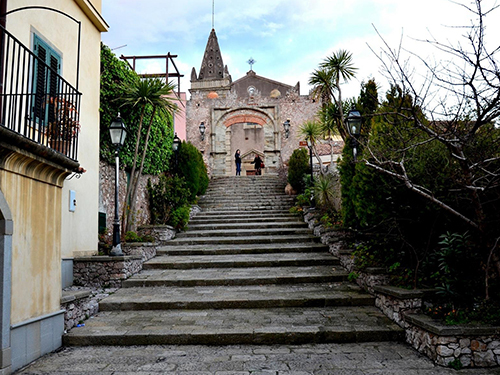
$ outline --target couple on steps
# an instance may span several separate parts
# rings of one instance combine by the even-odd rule
[[[250,163],[255,165],[256,175],[261,175],[262,171],[261,170],[264,165],[263,161],[262,160],[259,155],[255,154],[254,160]],[[241,161],[240,150],[238,149],[235,154],[236,174],[236,176],[241,175]]]

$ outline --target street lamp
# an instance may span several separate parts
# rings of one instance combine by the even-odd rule
[[[172,148],[174,152],[175,156],[175,169],[177,169],[178,161],[178,157],[179,149],[181,142],[181,141],[177,135],[177,133],[175,133],[172,145]]]
[[[201,141],[203,141],[205,137],[206,126],[205,126],[204,122],[201,122],[199,126],[199,130],[201,137]]]
[[[306,140],[307,141],[307,145],[309,149],[310,163],[310,170],[311,194],[310,202],[311,204],[311,208],[314,208],[314,201],[315,203],[314,196],[314,185],[313,170],[312,151],[313,144],[309,136]]]
[[[347,126],[349,133],[352,138],[352,144],[354,161],[356,162],[357,158],[358,137],[359,137],[361,129],[362,118],[360,113],[357,109],[353,108],[354,109],[350,110],[346,118]]]
[[[124,256],[123,252],[121,248],[120,233],[119,210],[119,150],[124,144],[127,133],[127,129],[120,116],[120,112],[118,115],[109,127],[109,131],[112,143],[115,147],[115,213],[113,227],[113,246],[110,252],[110,255],[115,256]]]
[[[290,119],[287,119],[283,124],[284,129],[285,133],[285,137],[287,138],[289,137],[290,123]]]

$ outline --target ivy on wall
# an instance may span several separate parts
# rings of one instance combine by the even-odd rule
[[[123,83],[132,81],[137,74],[123,61],[116,57],[108,46],[101,43],[101,77],[100,100],[100,158],[110,163],[114,163],[114,147],[111,143],[108,128],[119,112],[128,130],[127,136],[124,147],[120,150],[120,164],[126,169],[130,169],[132,165],[137,132],[140,116],[140,109],[122,106],[123,88]],[[144,174],[157,175],[168,170],[172,153],[172,142],[173,138],[172,129],[173,120],[170,116],[159,113],[155,115],[151,131],[144,167]],[[151,109],[146,109],[145,119],[151,115]],[[145,126],[142,130],[141,139],[145,138],[146,131]],[[140,143],[140,155],[145,144]]]

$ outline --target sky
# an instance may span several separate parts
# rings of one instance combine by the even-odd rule
[[[449,0],[250,0],[102,0],[102,14],[109,26],[109,31],[102,34],[102,42],[110,47],[117,56],[163,55],[169,53],[179,56],[174,60],[180,72],[184,77],[181,81],[181,91],[188,92],[192,68],[199,72],[206,44],[213,24],[216,31],[223,60],[234,81],[245,75],[251,68],[247,62],[251,57],[256,61],[252,68],[258,75],[291,85],[300,82],[301,94],[307,94],[311,88],[308,83],[311,74],[325,58],[342,49],[352,52],[354,66],[358,68],[355,78],[342,87],[344,98],[357,96],[362,83],[373,77],[383,91],[389,88],[379,58],[382,48],[398,49],[400,45],[414,55],[410,63],[418,56],[428,61],[439,59],[436,50],[421,40],[434,37],[440,40],[455,43],[464,32],[459,26],[470,25],[474,16],[463,7]],[[164,62],[159,60],[149,60],[136,68],[140,73],[155,73],[164,71]],[[500,22],[488,22],[487,31],[489,35],[500,36]],[[483,0],[484,5],[498,4],[498,0]],[[472,0],[460,0],[470,5]],[[420,73],[417,67],[414,73],[417,77]]]

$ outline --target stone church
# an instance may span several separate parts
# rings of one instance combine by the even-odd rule
[[[276,174],[280,166],[287,163],[294,149],[299,148],[305,139],[300,139],[299,128],[305,121],[313,120],[320,106],[318,102],[308,95],[300,95],[300,83],[293,86],[257,75],[252,69],[243,77],[233,82],[227,66],[224,65],[215,30],[211,29],[199,73],[193,68],[191,74],[190,100],[186,103],[186,138],[202,152],[209,171],[212,176],[235,175],[234,153],[239,148],[242,156],[242,175],[253,173],[252,161],[255,155],[260,155],[266,165],[262,174]],[[288,120],[290,124],[289,133],[285,132],[284,123]],[[202,123],[206,130],[202,136],[199,128]]]

